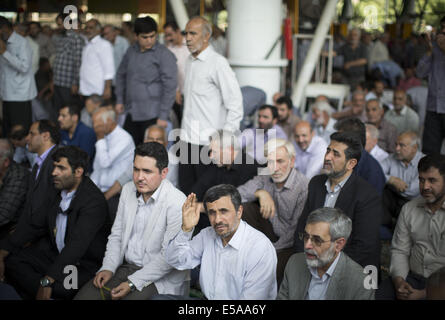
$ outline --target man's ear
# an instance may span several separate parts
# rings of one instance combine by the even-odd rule
[[[347,241],[346,242],[345,238],[340,238],[336,240],[335,241],[335,248],[336,252],[339,252],[343,250],[344,246],[345,246]]]
[[[84,171],[85,170],[81,167],[79,167],[75,169],[74,173],[75,177],[79,178],[83,175]]]
[[[358,162],[357,159],[353,158],[351,160],[350,158],[347,162],[347,168],[350,170],[354,169]]]
[[[161,175],[162,179],[165,179],[168,173],[168,167],[165,168],[161,170]]]
[[[241,204],[238,209],[237,214],[238,218],[241,219],[243,212],[243,207]]]

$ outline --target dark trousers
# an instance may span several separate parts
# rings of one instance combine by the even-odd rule
[[[198,178],[202,176],[207,168],[205,166],[209,165],[202,161],[202,156],[208,156],[208,146],[195,145],[181,141],[179,141],[180,159],[179,167],[178,171],[179,185],[180,190],[187,195],[191,194],[193,185],[197,182]]]
[[[3,101],[3,136],[7,137],[11,130],[14,125],[22,124],[25,130],[29,130],[32,123],[32,108],[31,101]]]
[[[6,278],[7,282],[13,286],[24,299],[34,299],[40,286],[40,279],[45,276],[48,269],[54,262],[58,255],[56,251],[48,251],[42,249],[41,243],[36,243],[24,249],[17,253],[10,254],[5,260]],[[72,299],[78,291],[74,289],[65,289],[62,281],[56,281],[53,287],[52,294],[52,299]],[[94,273],[86,270],[81,266],[76,266],[78,270],[78,288],[84,285],[88,280],[94,276]]]
[[[69,104],[74,103],[78,104],[78,105],[83,108],[84,102],[78,94],[74,95],[71,92],[71,88],[63,87],[54,85],[54,92],[52,102],[52,112],[50,116],[51,120],[57,121],[59,110],[63,107]]]
[[[395,224],[400,213],[401,209],[405,203],[409,201],[409,199],[402,196],[390,186],[386,185],[383,191],[383,200],[384,212],[382,220],[382,225],[392,228]]]
[[[394,285],[391,277],[389,277],[380,284],[378,289],[376,290],[375,297],[376,300],[396,300],[396,293]],[[409,273],[405,280],[416,290],[422,290],[426,288],[426,279],[422,276],[409,272]]]
[[[111,224],[113,224],[115,219],[119,202],[120,196],[120,192],[109,199],[107,201],[108,205],[109,213]]]
[[[267,236],[272,243],[276,242],[280,238],[274,233],[272,225],[269,220],[265,219],[261,216],[259,204],[256,202],[251,202],[249,203],[243,203],[243,210],[242,219],[251,226],[263,233]],[[290,248],[280,249],[277,250],[277,269],[276,271],[277,283],[278,289],[283,278],[286,265],[291,255],[295,253],[293,247]]]
[[[445,136],[445,114],[440,114],[435,112],[427,111],[424,124],[424,128],[422,142],[422,152],[426,154],[435,153],[440,153],[443,140]]]
[[[131,114],[127,114],[124,125],[124,129],[133,137],[134,142],[136,146],[143,142],[144,138],[145,130],[150,126],[156,124],[157,120],[157,118],[152,119],[144,121],[133,121]]]

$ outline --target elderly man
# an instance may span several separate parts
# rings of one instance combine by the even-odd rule
[[[261,173],[238,188],[242,198],[243,202],[259,202],[259,207],[255,204],[246,204],[243,219],[253,227],[263,232],[272,242],[277,252],[278,259],[277,272],[277,280],[280,284],[284,272],[284,268],[289,257],[293,252],[294,241],[293,236],[306,199],[308,180],[304,175],[294,168],[295,160],[295,149],[291,142],[281,139],[270,139],[265,146],[267,157],[268,169],[268,175]]]
[[[365,92],[361,91],[355,91],[352,95],[351,106],[344,109],[344,110],[336,112],[332,115],[333,118],[338,120],[350,117],[355,117],[359,119],[364,122],[366,121],[365,102],[366,104],[365,96]]]
[[[86,22],[85,33],[89,41],[83,49],[80,70],[80,78],[79,93],[84,96],[89,96],[92,94],[99,94],[105,99],[111,98],[112,94],[112,80],[115,75],[115,71],[113,55],[113,49],[110,43],[101,37],[101,25],[97,19],[92,19]]]
[[[295,127],[294,135],[296,144],[295,143],[296,154],[295,167],[309,179],[318,174],[319,174],[323,166],[325,152],[328,145],[324,140],[324,139],[316,135],[315,131],[309,122],[305,121],[300,121]]]
[[[396,128],[399,135],[406,131],[410,131],[419,132],[419,117],[417,113],[412,109],[406,105],[407,100],[407,96],[405,91],[401,90],[395,90],[393,100],[393,110],[388,110],[385,114],[385,119],[389,122],[393,124]]]
[[[105,103],[102,97],[103,96],[97,95],[99,94],[94,94],[86,98],[85,102],[85,106],[81,111],[80,121],[84,123],[87,127],[93,128],[92,117],[93,113],[100,108],[100,107],[105,105]]]
[[[285,270],[285,275],[278,294],[277,300],[374,300],[374,290],[364,288],[365,276],[362,267],[352,260],[346,253],[342,252],[352,231],[352,220],[338,209],[325,207],[313,211],[308,217],[305,229],[299,236],[304,242],[304,253],[297,253],[290,258]]]
[[[371,99],[366,102],[366,108],[365,106],[367,122],[372,124],[379,130],[379,134],[378,143],[379,147],[389,153],[394,153],[395,149],[395,144],[397,137],[397,130],[395,126],[384,118],[385,111],[381,103],[376,99]]]
[[[186,42],[191,54],[186,63],[186,75],[184,87],[184,112],[181,126],[180,145],[181,160],[179,168],[179,177],[180,189],[188,195],[191,187],[203,173],[205,166],[200,159],[196,159],[203,148],[207,149],[209,136],[216,130],[223,129],[235,132],[239,130],[240,122],[243,117],[243,104],[241,91],[234,73],[226,59],[215,51],[209,44],[212,31],[211,24],[205,19],[201,17],[194,17],[186,24]]]
[[[383,162],[382,167],[386,180],[386,185],[383,196],[385,211],[385,222],[389,223],[389,219],[398,217],[401,209],[405,203],[419,195],[418,172],[417,168],[419,160],[424,156],[419,149],[419,139],[415,132],[409,131],[401,134],[398,138],[396,144],[396,152],[392,154]]]
[[[107,191],[121,174],[131,165],[133,157],[134,147],[134,143],[132,137],[116,123],[116,115],[114,111],[106,108],[100,108],[93,116],[93,125],[97,140],[95,145],[96,151],[95,157],[93,163],[93,171],[90,177],[103,192]]]
[[[298,221],[297,231],[295,235],[295,248],[297,252],[303,252],[304,244],[297,234],[304,232],[306,221],[310,213],[316,209],[323,207],[340,208],[352,221],[352,231],[351,236],[345,247],[345,251],[350,258],[362,266],[373,265],[378,268],[380,263],[380,248],[379,229],[381,222],[382,209],[381,198],[375,188],[353,172],[362,155],[362,146],[360,137],[354,132],[336,132],[331,137],[331,142],[327,149],[323,168],[326,173],[312,178],[309,184],[307,200],[302,214]]]
[[[184,204],[182,211],[182,228],[168,245],[165,254],[167,262],[178,270],[192,269],[201,264],[199,281],[202,291],[208,300],[266,300],[275,299],[277,293],[276,272],[277,257],[274,249],[270,241],[264,234],[253,228],[241,218],[243,214],[243,207],[241,203],[241,196],[235,187],[231,185],[217,185],[208,190],[204,197],[204,207],[209,217],[211,226],[202,230],[201,232],[191,239],[193,230],[200,218],[200,207],[197,202],[195,194],[190,194]]]
[[[185,195],[165,179],[168,171],[168,155],[163,145],[155,142],[150,142],[139,145],[134,152],[133,171],[133,181],[127,183],[123,188],[117,213],[107,245],[104,259],[101,267],[93,279],[86,284],[79,292],[75,298],[77,300],[98,300],[103,299],[146,300],[157,294],[184,294],[187,285],[188,271],[181,271],[174,268],[164,256],[168,243],[180,232],[182,219],[181,207],[186,199]]]
[[[14,125],[21,124],[28,130],[32,122],[32,113],[31,100],[37,96],[37,91],[32,68],[32,53],[30,45],[27,39],[19,35],[13,30],[11,22],[4,17],[0,15],[0,97],[3,101],[3,114],[2,118],[3,136],[6,137]]]
[[[321,100],[314,103],[311,107],[312,115],[312,120],[313,120],[317,136],[322,137],[327,144],[331,143],[330,142],[330,135],[336,131],[334,127],[336,122],[336,120],[332,118],[333,108],[330,104],[326,101]]]
[[[293,113],[293,104],[290,98],[286,96],[282,96],[276,100],[275,105],[278,111],[278,120],[277,124],[283,129],[289,139],[292,139],[294,133],[295,125],[301,120],[298,116]]]
[[[436,154],[423,157],[418,164],[418,186],[421,194],[404,205],[398,218],[392,241],[390,271],[391,279],[383,283],[377,292],[377,298],[384,299],[417,300],[426,298],[425,282],[428,277],[445,265],[445,252],[443,248],[445,229],[445,213],[444,209],[445,195],[445,159],[443,155]]]
[[[383,161],[389,156],[387,152],[380,148],[378,144],[377,144],[379,136],[379,131],[374,125],[370,124],[366,124],[366,141],[365,150],[372,156],[382,165]]]
[[[116,96],[117,100],[116,109],[119,114],[126,110],[127,112],[124,127],[132,136],[136,145],[143,141],[146,128],[154,123],[166,128],[170,112],[174,102],[177,83],[177,76],[176,57],[165,46],[157,42],[157,23],[149,16],[141,18],[137,18],[135,22],[135,30],[137,37],[137,42],[130,47],[124,56],[117,72],[116,81]]]
[[[24,209],[24,205],[28,188],[29,176],[29,172],[25,167],[18,164],[13,160],[14,152],[13,145],[6,139],[0,139],[0,240],[4,238],[15,226],[20,216]]]

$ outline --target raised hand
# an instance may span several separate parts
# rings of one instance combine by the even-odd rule
[[[195,226],[196,226],[199,221],[200,215],[200,207],[197,202],[196,195],[192,192],[187,198],[183,205],[182,210],[182,230],[186,232],[190,232],[193,228]]]

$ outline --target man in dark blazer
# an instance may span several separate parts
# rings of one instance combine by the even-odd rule
[[[285,270],[284,278],[280,287],[277,300],[374,300],[375,292],[372,286],[365,287],[366,274],[363,273],[363,268],[351,259],[342,251],[351,233],[352,225],[351,219],[344,214],[338,208],[318,208],[310,214],[304,232],[299,236],[304,242],[304,253],[298,253],[291,256]]]
[[[360,159],[361,152],[363,148],[359,136],[351,132],[337,132],[331,135],[331,141],[326,152],[323,169],[326,173],[313,177],[309,183],[308,196],[302,213],[299,219],[295,236],[295,252],[303,252],[303,242],[298,238],[298,233],[304,231],[309,213],[321,207],[331,207],[340,208],[352,221],[352,232],[344,250],[350,258],[362,266],[373,265],[379,268],[380,260],[380,249],[379,230],[383,210],[381,197],[371,185],[352,171]]]
[[[0,279],[3,278],[3,271],[6,266],[6,279],[24,298],[51,299],[65,299],[72,298],[80,287],[93,277],[101,265],[111,225],[109,219],[107,204],[103,194],[85,174],[88,169],[88,155],[82,150],[74,146],[66,146],[58,149],[52,156],[54,167],[52,174],[55,188],[60,191],[52,205],[47,208],[46,220],[43,226],[36,226],[28,219],[21,219],[15,232],[0,244]]]

